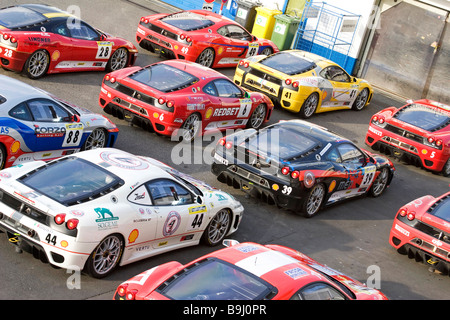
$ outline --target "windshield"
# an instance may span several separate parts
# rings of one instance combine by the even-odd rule
[[[261,64],[281,72],[290,75],[294,75],[302,73],[310,70],[316,67],[315,63],[301,56],[301,54],[294,52],[282,52],[277,54],[272,55],[264,59],[260,62]]]
[[[67,205],[74,204],[77,202],[83,202],[98,197],[107,193],[123,184],[121,179],[104,169],[83,159],[72,157],[74,158],[64,158],[58,161],[52,162],[24,176],[19,179],[22,183],[44,195],[62,204]]]
[[[293,126],[286,124],[273,126],[269,129],[260,131],[258,135],[248,141],[248,150],[259,155],[266,155],[273,158],[284,159],[284,160],[293,158],[306,153],[315,148],[320,144],[302,133],[297,126]]]
[[[181,274],[161,290],[161,294],[176,300],[253,300],[262,299],[272,292],[273,288],[271,285],[249,273],[235,266],[218,259],[208,259],[200,262],[189,269],[185,269]]]
[[[155,64],[138,72],[131,75],[130,78],[141,83],[158,90],[164,92],[171,92],[179,90],[187,87],[197,82],[198,78],[186,72],[165,64]]]
[[[209,20],[202,16],[191,12],[181,12],[183,13],[178,13],[170,15],[160,20],[161,21],[185,31],[189,31],[202,29],[210,26],[214,24],[211,20]]]
[[[444,199],[434,208],[434,209],[431,213],[431,214],[444,220],[448,222],[450,222],[450,198],[448,197]]]
[[[404,122],[415,126],[424,130],[431,131],[437,130],[449,124],[450,124],[450,119],[448,114],[435,108],[431,108],[421,104],[411,104],[401,109],[396,113],[395,117],[399,120]]]
[[[47,19],[41,14],[26,8],[20,7],[10,7],[0,10],[0,25],[1,25],[10,29],[17,28],[23,26],[31,25],[39,23],[44,21]]]

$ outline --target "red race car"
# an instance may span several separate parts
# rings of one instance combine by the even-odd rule
[[[279,245],[264,245],[248,242],[240,244],[233,240],[224,240],[224,244],[231,246],[211,253],[201,257],[185,265],[175,261],[166,263],[148,270],[120,284],[115,292],[113,299],[118,300],[258,300],[384,300],[388,298],[378,290],[370,288],[338,271],[332,269],[295,250]]]
[[[130,41],[109,35],[92,27],[74,16],[57,8],[46,5],[34,4],[24,4],[0,9],[0,63],[3,68],[19,72],[24,72],[29,78],[36,79],[41,77],[48,73],[57,73],[79,71],[117,70],[134,64],[137,56],[137,49]]]
[[[413,163],[435,172],[441,172],[445,176],[450,176],[450,106],[437,102],[425,99],[415,101],[411,101],[406,105],[400,108],[390,107],[383,110],[372,116],[366,136],[365,142],[375,150],[379,150],[393,156]]]
[[[164,135],[182,138],[186,141],[190,141],[201,133],[249,127],[258,128],[269,119],[273,109],[273,105],[270,99],[262,93],[248,92],[235,84],[224,75],[216,71],[193,62],[178,60],[167,60],[144,67],[135,66],[116,71],[108,74],[104,77],[99,98],[99,104],[107,113],[153,132]]]
[[[218,14],[204,10],[190,10],[169,14],[158,14],[142,17],[137,29],[136,39],[141,47],[171,59],[176,58],[196,62],[207,67],[234,67],[241,59],[258,54],[267,55],[280,51],[272,41],[264,39],[258,39],[237,23]]]
[[[419,198],[401,207],[396,216],[390,232],[389,243],[401,253],[407,254],[409,258],[413,258],[417,261],[421,261],[429,265],[432,270],[436,270],[444,274],[449,274],[450,268],[450,191],[437,198],[429,195]]]

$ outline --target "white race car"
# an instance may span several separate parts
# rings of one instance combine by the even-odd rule
[[[171,250],[197,244],[202,240],[211,246],[221,243],[224,237],[235,232],[240,224],[243,212],[243,206],[230,195],[215,189],[156,160],[146,157],[140,157],[114,148],[102,148],[66,156],[48,163],[37,161],[5,169],[0,172],[0,231],[5,232],[10,242],[18,246],[18,250],[24,250],[55,266],[75,270],[83,270],[97,279],[107,275],[118,265],[123,265]]]

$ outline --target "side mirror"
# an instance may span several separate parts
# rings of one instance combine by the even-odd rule
[[[236,240],[228,239],[224,239],[223,242],[222,242],[225,247],[230,247],[238,244],[240,243]]]
[[[106,40],[106,36],[103,34],[101,34],[100,37],[100,41],[105,41]]]
[[[71,122],[75,122],[77,123],[81,121],[80,116],[76,114],[74,115],[72,115],[70,119]]]
[[[203,204],[203,201],[201,196],[197,196],[196,201],[198,204]]]

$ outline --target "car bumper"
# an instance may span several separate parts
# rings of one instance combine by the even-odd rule
[[[16,51],[16,49],[12,49],[8,47],[0,45],[0,65],[6,69],[12,70],[14,71],[21,72],[23,69],[24,65],[30,54]]]
[[[141,104],[136,100],[112,88],[102,84],[101,90],[99,98],[99,103],[106,113],[118,118],[131,122],[133,124],[151,132],[155,132],[159,134],[170,136],[171,135],[176,135],[185,119],[174,119],[174,113],[146,104]]]
[[[60,267],[65,269],[82,270],[91,252],[95,249],[96,243],[79,243],[75,241],[75,238],[56,231],[47,226],[41,224],[17,212],[13,212],[11,216],[1,213],[0,226],[0,231],[4,232],[9,242],[16,247],[19,252],[24,251],[30,253],[36,258],[45,263],[49,263],[55,266]],[[0,204],[0,211],[4,212],[7,210],[3,204]]]
[[[280,106],[292,112],[299,112],[309,93],[304,93],[299,90],[294,90],[284,85],[282,79],[274,79],[276,82],[268,81],[258,76],[249,73],[237,67],[233,81],[237,84],[249,90],[263,93],[269,97],[275,105]]]
[[[389,243],[400,252],[407,254],[409,258],[413,258],[417,261],[421,261],[435,268],[444,272],[449,272],[450,268],[450,244],[445,242],[425,233],[420,231],[396,218],[391,229],[389,239]]]
[[[440,172],[444,166],[449,156],[448,154],[445,154],[445,150],[439,150],[397,135],[380,127],[370,124],[365,139],[365,143],[375,150],[377,150],[423,167],[433,171]]]
[[[169,59],[177,59],[186,60],[190,61],[195,62],[198,56],[197,50],[192,46],[186,45],[155,32],[139,26],[136,33],[136,41],[138,42],[139,46],[151,52],[159,54]]]
[[[212,173],[217,176],[218,181],[226,184],[236,189],[240,189],[246,193],[268,204],[289,210],[298,211],[304,201],[304,197],[300,196],[302,189],[298,186],[291,187],[288,182],[282,180],[275,177],[260,174],[254,170],[248,165],[243,163],[239,164],[224,164],[224,158],[220,155],[215,153],[213,162],[211,168]],[[289,187],[293,189],[288,196],[282,191]]]

